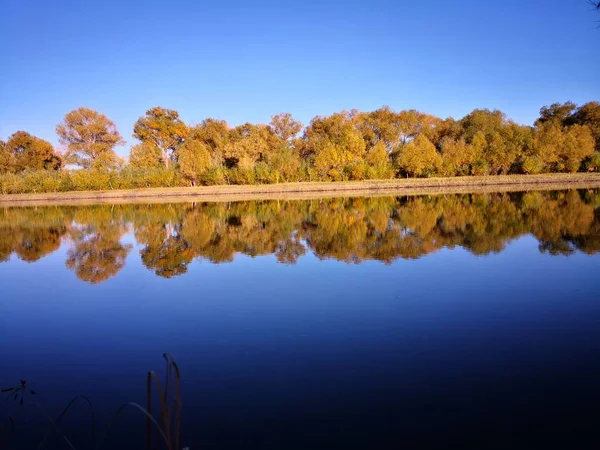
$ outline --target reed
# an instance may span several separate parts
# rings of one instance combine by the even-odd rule
[[[110,432],[120,416],[125,410],[132,409],[142,414],[146,419],[146,446],[147,450],[162,448],[169,450],[179,450],[181,438],[181,380],[179,368],[173,357],[168,353],[164,353],[163,357],[165,361],[165,377],[162,383],[156,371],[151,370],[147,372],[146,381],[146,390],[147,404],[146,408],[137,403],[127,402],[119,406],[110,419],[101,439],[96,440],[96,419],[93,405],[88,397],[81,395],[75,397],[68,402],[56,419],[52,418],[34,397],[36,393],[30,388],[25,380],[21,380],[19,385],[1,389],[0,391],[7,394],[5,400],[14,400],[19,407],[24,404],[25,398],[32,399],[33,404],[38,408],[50,425],[36,449],[41,450],[46,446],[51,435],[54,431],[62,440],[66,446],[72,450],[76,450],[72,443],[59,425],[77,403],[81,400],[89,407],[91,427],[90,449],[115,448],[108,445]],[[0,448],[9,448],[9,435],[14,433],[14,423],[11,417],[0,426]],[[155,395],[158,399],[159,408],[156,412],[158,417],[153,416],[154,411],[153,404]]]

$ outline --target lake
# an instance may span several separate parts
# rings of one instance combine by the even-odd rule
[[[71,398],[82,393],[93,402],[99,439],[111,416],[124,401],[146,405],[146,372],[152,368],[164,379],[164,351],[173,355],[181,372],[181,448],[223,449],[440,448],[593,448],[600,443],[600,190],[570,191],[242,202],[26,207],[0,208],[0,387],[13,387],[23,378],[37,395],[26,395],[22,406],[11,397],[0,404],[0,430],[11,448],[36,448],[49,424],[37,404],[56,419]],[[104,448],[145,448],[145,416],[130,408],[117,419]],[[91,448],[89,408],[81,401],[73,406],[59,426],[76,448]],[[69,448],[52,433],[45,448]]]

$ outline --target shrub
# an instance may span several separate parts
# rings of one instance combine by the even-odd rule
[[[72,181],[73,189],[77,191],[94,190],[99,190],[114,189],[110,184],[110,175],[109,171],[101,170],[76,170],[69,173]]]
[[[229,184],[238,185],[251,184],[255,184],[255,173],[253,169],[234,168],[227,171],[227,177],[229,181]]]
[[[227,184],[227,180],[225,171],[227,170],[224,167],[220,166],[210,168],[204,172],[201,178],[201,183],[207,186],[220,185]]]

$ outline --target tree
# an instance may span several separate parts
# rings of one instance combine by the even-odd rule
[[[351,126],[352,116],[346,111],[341,112],[333,114],[327,117],[319,116],[314,117],[304,131],[303,139],[305,143],[301,152],[301,156],[305,159],[309,160],[316,154],[318,146],[322,146],[324,139],[334,143],[339,140],[344,132],[344,128],[349,124]]]
[[[334,181],[353,179],[361,179],[364,168],[364,158],[366,154],[366,145],[360,133],[353,127],[351,122],[345,122],[335,135],[330,135],[319,140],[316,145],[315,152],[314,166],[319,176],[324,179],[328,178]]]
[[[400,126],[398,114],[388,106],[383,107],[369,113],[364,113],[359,116],[357,122],[357,126],[366,142],[368,148],[374,147],[380,143],[383,145],[388,153],[392,152],[400,142]]]
[[[65,163],[78,165],[84,168],[115,168],[119,163],[119,159],[114,150],[115,146],[125,143],[113,122],[105,115],[91,109],[81,107],[66,114],[64,120],[56,128],[60,143],[66,146]]]
[[[543,106],[540,110],[540,117],[536,120],[536,125],[541,123],[552,122],[562,125],[567,125],[571,116],[577,107],[572,101],[568,101],[564,103],[554,103],[549,106]]]
[[[219,165],[224,162],[224,156],[225,148],[231,139],[230,132],[230,128],[226,121],[211,118],[207,118],[200,124],[190,129],[189,138],[203,142],[208,148],[214,164]]]
[[[446,137],[442,139],[441,148],[441,152],[443,163],[443,174],[446,176],[459,176],[470,175],[471,171],[471,166],[474,164],[476,155],[472,146],[467,144],[463,138],[457,140],[450,137]]]
[[[559,161],[557,169],[560,171],[576,172],[581,168],[583,161],[594,153],[594,147],[595,143],[589,128],[587,126],[575,125],[566,130],[562,144],[559,148],[559,152],[558,157]]]
[[[589,158],[589,159],[586,164],[586,169],[591,172],[596,172],[600,171],[600,151],[595,151]]]
[[[230,133],[230,142],[225,146],[224,155],[228,166],[249,169],[253,167],[256,162],[266,160],[276,151],[281,147],[281,141],[275,134],[271,127],[264,125],[255,125],[247,123],[234,128]]]
[[[10,154],[6,149],[6,145],[4,141],[0,140],[0,174],[5,173],[12,170],[12,158]]]
[[[130,149],[129,165],[134,168],[149,169],[153,169],[163,167],[164,165],[162,161],[162,153],[158,147],[152,142],[146,141],[135,145]]]
[[[188,128],[184,122],[180,119],[178,111],[157,107],[146,110],[146,114],[135,123],[133,136],[142,142],[152,142],[160,151],[163,165],[168,168],[175,157],[176,152],[185,140],[188,134]]]
[[[379,142],[368,151],[364,159],[367,166],[367,178],[378,179],[386,179],[393,178],[394,172],[390,157],[384,142]]]
[[[273,170],[275,174],[275,182],[283,181],[284,182],[301,181],[301,161],[298,153],[289,148],[284,148],[269,157],[269,165]]]
[[[527,173],[533,173],[552,172],[557,170],[558,156],[559,150],[562,145],[564,137],[561,126],[556,122],[551,121],[539,123],[533,134],[533,146],[526,158],[527,164],[524,168]]]
[[[485,136],[486,140],[489,140],[493,133],[498,132],[506,125],[509,123],[505,114],[498,110],[480,109],[476,109],[459,121],[462,128],[461,137],[465,138],[466,142],[470,143],[476,134],[480,132]]]
[[[18,131],[10,136],[4,147],[4,151],[8,154],[8,160],[12,171],[19,172],[26,170],[59,170],[62,164],[62,160],[56,152],[50,142],[43,140],[24,131]],[[7,160],[6,154],[3,158],[5,162],[0,162],[0,165],[5,165]]]
[[[396,150],[400,145],[404,145],[410,140],[414,138],[420,133],[430,134],[434,127],[442,121],[433,116],[414,110],[407,110],[396,112],[388,106],[383,107],[370,113],[365,113],[357,115],[355,120],[358,128],[361,132],[367,144],[367,148],[374,147],[377,143],[382,142],[390,154]]]
[[[200,179],[203,174],[211,165],[211,156],[207,146],[202,141],[189,139],[179,148],[177,155],[180,170],[183,176],[190,181],[193,186],[199,183]]]
[[[487,150],[484,155],[492,174],[508,174],[516,163],[519,155],[531,145],[531,130],[527,127],[523,127],[513,122],[509,122],[492,133],[488,140]]]
[[[405,144],[410,140],[415,138],[420,134],[424,134],[429,139],[432,129],[438,125],[441,121],[441,119],[431,115],[414,110],[408,110],[398,112],[398,131],[401,145]]]
[[[274,131],[277,136],[284,141],[288,142],[292,138],[298,134],[302,130],[303,124],[293,119],[292,115],[289,113],[281,113],[271,117],[271,121],[270,124]]]
[[[424,135],[419,135],[413,140],[407,143],[401,150],[397,162],[398,169],[407,175],[419,177],[424,176],[431,176],[438,172],[442,165],[442,160],[435,147]]]
[[[552,121],[540,123],[534,133],[532,151],[529,155],[527,173],[534,173],[537,168],[537,164],[541,163],[543,167],[541,171],[546,172],[575,172],[579,170],[586,159],[592,156],[594,152],[594,140],[588,126],[574,125],[570,127],[561,127],[558,122]]]
[[[468,145],[471,150],[473,154],[473,163],[471,171],[471,175],[490,175],[490,169],[489,164],[484,157],[484,155],[488,147],[488,144],[485,135],[482,131],[477,131]]]
[[[589,127],[593,138],[594,138],[596,151],[600,151],[600,102],[596,101],[591,101],[579,107],[572,116],[570,120],[573,124],[583,125]]]

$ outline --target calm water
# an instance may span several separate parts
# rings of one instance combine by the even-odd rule
[[[546,448],[550,444],[573,448],[598,448],[600,437],[600,191],[564,191],[558,192],[249,202],[0,209],[0,387],[13,386],[23,377],[37,393],[35,397],[55,418],[74,395],[85,394],[93,401],[101,431],[112,412],[127,400],[144,404],[146,370],[163,371],[162,352],[172,352],[181,369],[183,404],[182,445],[198,448],[322,449],[341,448]],[[29,397],[21,407],[10,399],[0,404],[0,419],[13,418],[12,448],[35,448],[48,425]],[[119,418],[106,448],[144,448],[145,421],[132,410]],[[89,448],[89,414],[81,403],[61,426],[78,448]],[[47,448],[65,448],[52,438]]]

